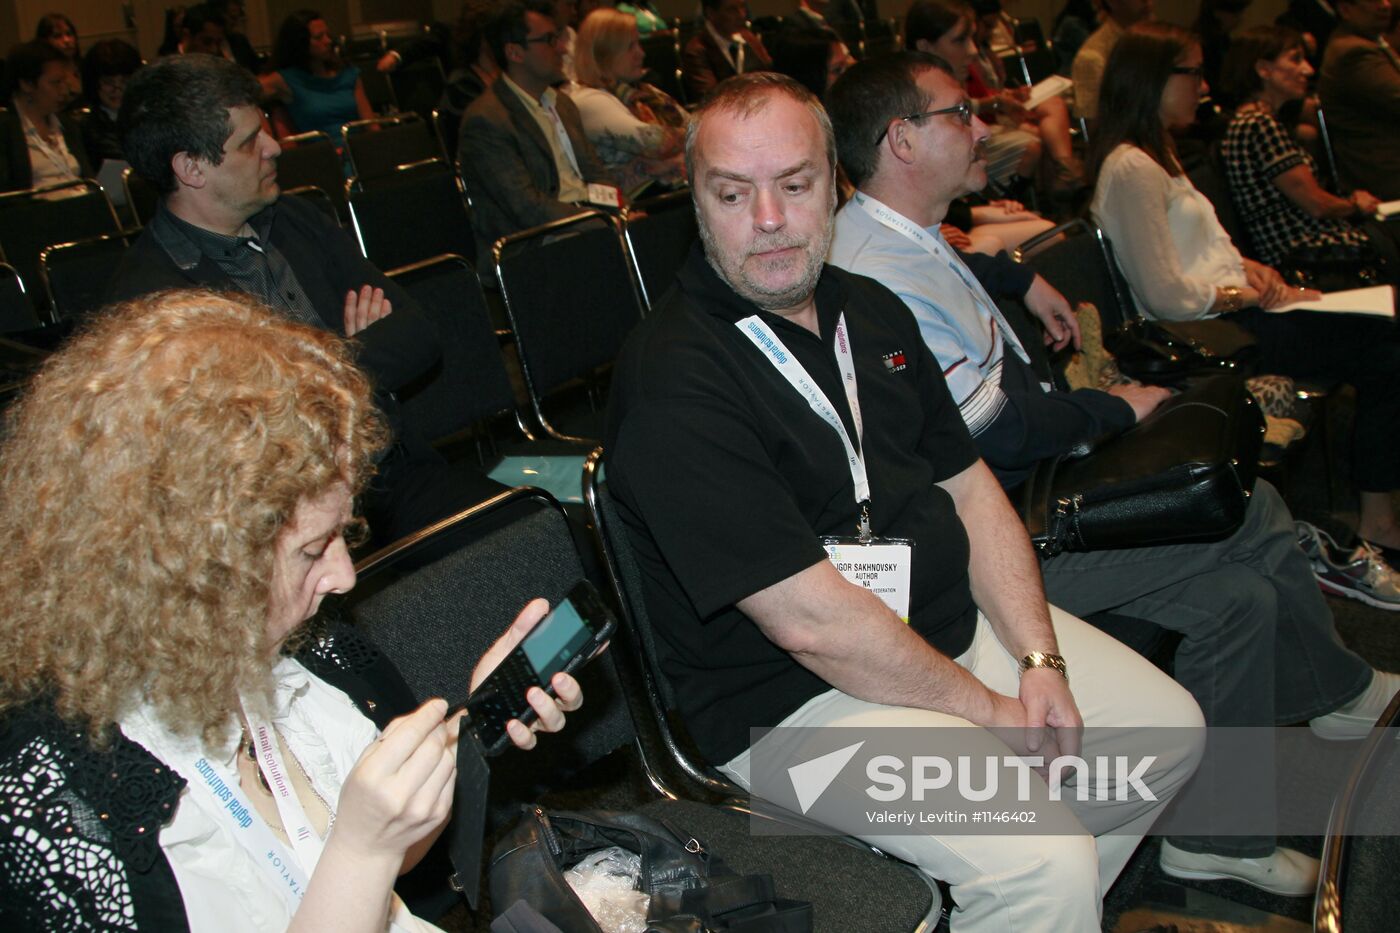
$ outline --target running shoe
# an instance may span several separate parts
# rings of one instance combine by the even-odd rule
[[[1400,575],[1384,560],[1378,548],[1364,540],[1346,557],[1336,557],[1345,552],[1327,533],[1306,522],[1296,521],[1299,545],[1309,560],[1320,587],[1327,594],[1355,599],[1377,608],[1400,612]]]

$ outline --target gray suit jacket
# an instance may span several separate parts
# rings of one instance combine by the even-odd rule
[[[1339,166],[1343,187],[1365,189],[1385,201],[1400,198],[1400,104],[1400,57],[1392,50],[1342,24],[1335,28],[1326,48],[1319,81],[1319,93]]]
[[[472,221],[477,240],[479,268],[490,269],[490,246],[502,236],[579,213],[579,206],[558,201],[560,179],[549,144],[537,122],[511,89],[499,79],[471,104],[463,115],[459,138],[459,160],[464,183],[472,202]],[[585,183],[615,183],[587,139],[575,104],[560,91],[555,105],[570,140]]]

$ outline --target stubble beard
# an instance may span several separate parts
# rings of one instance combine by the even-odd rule
[[[776,311],[797,307],[806,303],[814,293],[834,235],[835,215],[830,213],[815,242],[790,235],[783,231],[753,240],[746,244],[742,255],[733,256],[726,252],[714,237],[704,218],[703,212],[697,209],[698,228],[707,261],[719,276],[739,295],[763,310]],[[776,290],[767,288],[746,274],[746,262],[759,253],[793,247],[802,248],[805,267],[799,277],[788,287]]]

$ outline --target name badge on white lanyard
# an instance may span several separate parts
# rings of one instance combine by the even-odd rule
[[[823,539],[823,544],[837,569],[847,581],[873,591],[902,619],[908,622],[910,580],[912,568],[912,542],[905,539],[881,539],[872,534],[870,524],[870,487],[862,453],[858,452],[830,400],[798,360],[758,316],[754,315],[739,321],[735,324],[807,402],[812,410],[837,432],[845,450],[859,513],[856,537],[829,537]],[[859,403],[853,354],[843,312],[838,318],[835,335],[835,355],[858,439],[863,436],[863,423]]]
[[[886,227],[899,233],[921,247],[933,257],[943,263],[962,281],[979,305],[983,306],[996,323],[1004,341],[1025,362],[1029,363],[1029,356],[1009,323],[977,279],[950,250],[945,250],[936,237],[878,201],[858,191],[853,198],[857,206]]]

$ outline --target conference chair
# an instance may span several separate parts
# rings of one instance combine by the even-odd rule
[[[46,189],[29,189],[0,195],[0,256],[17,270],[30,295],[42,294],[42,277],[40,269],[40,253],[48,246],[98,236],[121,233],[122,225],[105,191],[92,180],[79,181]]]
[[[364,256],[380,268],[391,268],[421,261],[442,253],[474,255],[475,244],[460,178],[447,162],[439,157],[397,167],[368,186],[348,190],[348,203],[352,229]]]
[[[400,166],[438,157],[440,153],[432,131],[425,120],[415,112],[348,122],[343,126],[345,157],[351,168],[354,185],[362,188],[393,174]]]
[[[535,421],[547,436],[571,443],[597,443],[602,433],[601,395],[606,384],[605,373],[617,356],[628,333],[645,313],[634,265],[621,230],[621,220],[602,211],[592,210],[501,238],[493,246],[494,269],[514,337]],[[579,402],[578,394],[565,391],[581,385],[586,391],[587,406],[565,407],[565,401]]]
[[[108,234],[46,247],[39,254],[40,275],[53,322],[79,320],[104,305],[108,288],[129,246],[127,238],[120,234]]]
[[[325,132],[313,131],[290,136],[278,141],[283,150],[277,161],[277,181],[284,191],[313,185],[328,194],[342,225],[349,219],[344,196],[345,174],[343,164],[334,144]]]
[[[634,219],[630,212],[624,215],[624,233],[629,251],[633,259],[645,309],[650,311],[670,286],[698,237],[698,229],[689,189],[669,193],[637,203],[634,207],[643,215]]]

